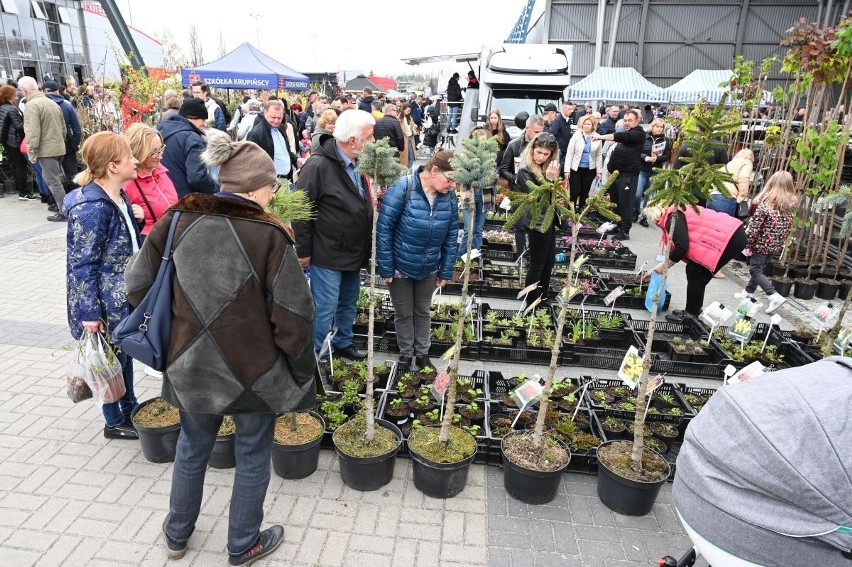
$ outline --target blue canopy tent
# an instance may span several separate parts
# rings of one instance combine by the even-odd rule
[[[645,79],[638,71],[631,67],[599,67],[587,76],[568,88],[566,100],[579,101],[645,102],[667,102],[668,100],[663,89]]]
[[[193,81],[200,80],[215,88],[238,89],[265,89],[302,91],[310,89],[310,82],[308,77],[282,64],[263,53],[247,42],[216,61],[197,67],[182,70],[182,82],[184,86],[190,85]]]

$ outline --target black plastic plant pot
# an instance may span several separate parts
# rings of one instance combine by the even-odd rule
[[[817,289],[815,293],[816,297],[826,300],[831,300],[835,299],[840,288],[840,282],[835,280],[826,279],[818,281]]]
[[[849,293],[850,289],[852,286],[852,280],[847,279],[841,281],[838,294],[840,300],[845,300]]]
[[[815,280],[795,280],[794,285],[793,294],[795,298],[807,300],[812,299],[815,295],[817,284]]]
[[[298,445],[289,445],[273,442],[271,454],[272,463],[275,474],[284,479],[300,479],[308,477],[317,470],[320,450],[323,437],[321,433],[317,438]],[[313,411],[308,411],[307,413],[321,423],[321,431],[325,431],[325,422],[321,415]]]
[[[428,497],[445,499],[453,497],[460,493],[466,486],[470,465],[476,455],[476,451],[468,457],[459,462],[451,463],[439,463],[419,454],[409,445],[409,450],[412,460],[414,485]]]
[[[601,502],[611,510],[622,515],[635,516],[644,516],[651,511],[661,488],[666,481],[671,471],[671,465],[658,453],[645,448],[667,465],[666,474],[661,480],[654,482],[641,482],[624,478],[611,471],[600,457],[601,448],[618,441],[609,441],[602,444],[598,449],[598,482],[597,491]]]
[[[392,450],[382,455],[371,457],[357,457],[344,454],[335,444],[335,450],[339,458],[340,471],[343,482],[352,489],[363,491],[374,491],[386,485],[392,480],[397,453],[402,443],[403,436],[399,428],[384,419],[376,419],[375,424],[389,430],[396,435],[398,443]]]
[[[217,436],[215,443],[209,458],[208,465],[213,468],[220,469],[226,469],[235,468],[236,464],[234,449],[235,433],[227,435],[221,435]]]
[[[141,409],[159,398],[154,398],[140,403],[131,413],[131,419],[136,429],[143,455],[149,462],[158,463],[174,462],[176,454],[176,449],[181,427],[180,423],[161,428],[149,428],[138,425],[133,418],[138,414]]]
[[[792,290],[793,284],[792,280],[786,279],[778,279],[774,277],[771,280],[776,292],[785,297],[789,296]]]
[[[532,436],[532,432],[523,432],[515,431],[508,434],[501,442],[501,452],[504,465],[504,486],[509,495],[518,500],[530,504],[545,504],[552,501],[557,495],[564,471],[570,463],[570,449],[561,441],[557,440],[569,454],[569,459],[562,468],[552,471],[540,471],[529,469],[513,462],[508,458],[505,452],[505,440],[511,436],[524,435]]]

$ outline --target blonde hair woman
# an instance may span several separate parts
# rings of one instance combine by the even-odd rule
[[[635,194],[634,213],[635,217],[640,217],[640,213],[647,200],[645,196],[646,189],[650,184],[651,178],[656,174],[658,169],[663,168],[671,157],[671,143],[665,136],[666,122],[659,117],[651,121],[640,157],[642,161]],[[647,219],[642,215],[638,220],[640,225],[645,227],[649,226]]]
[[[793,225],[793,211],[798,199],[791,174],[786,171],[778,171],[771,176],[763,189],[754,200],[755,209],[747,227],[748,247],[744,253],[749,257],[749,270],[750,278],[743,291],[735,296],[739,298],[753,297],[758,286],[768,295],[769,303],[766,312],[770,314],[786,301],[785,297],[776,292],[772,283],[764,274],[764,270],[770,258],[782,252]]]
[[[711,189],[710,198],[706,207],[737,217],[738,204],[744,201],[748,198],[753,169],[754,153],[748,149],[742,149],[722,168],[733,177],[733,183],[729,182],[724,184],[730,196],[726,197],[715,188]]]
[[[153,226],[164,214],[168,208],[177,203],[178,197],[174,185],[168,175],[168,170],[160,163],[165,147],[162,136],[158,131],[145,124],[139,123],[130,126],[126,133],[126,138],[130,145],[133,156],[137,161],[137,177],[128,181],[122,186],[132,204],[140,206],[144,214],[144,224],[141,231],[143,238],[148,234]]]
[[[601,179],[603,167],[603,159],[602,142],[598,140],[592,140],[591,134],[597,130],[598,120],[590,115],[584,115],[579,119],[576,132],[572,135],[566,150],[564,170],[565,176],[569,181],[570,189],[570,198],[579,211],[584,207],[593,182]]]
[[[68,318],[72,335],[79,340],[89,333],[104,333],[107,341],[111,330],[130,313],[125,287],[124,269],[130,257],[139,250],[141,236],[136,221],[143,219],[143,210],[137,205],[132,205],[122,190],[122,185],[137,176],[137,162],[126,139],[111,132],[99,132],[89,137],[82,146],[82,156],[87,168],[73,179],[81,187],[70,192],[64,202],[68,218],[67,241],[67,296]],[[134,392],[132,359],[122,352],[116,352],[122,368],[126,392],[117,402],[103,404],[102,409],[105,421],[104,437],[116,439],[138,439],[137,433],[130,423],[130,414],[137,404]]]
[[[338,115],[336,111],[330,108],[322,112],[318,119],[316,128],[311,136],[312,144],[312,151],[316,151],[319,147],[319,141],[321,136],[325,134],[334,134],[334,127],[338,117]]]
[[[555,261],[555,228],[560,221],[556,218],[551,226],[529,226],[530,219],[528,215],[521,222],[527,230],[528,236],[530,261],[525,283],[525,287],[537,282],[539,286],[527,295],[526,300],[528,306],[539,298],[548,293],[550,280]],[[530,142],[521,156],[521,167],[517,174],[517,184],[520,190],[525,192],[529,191],[527,181],[539,184],[545,181],[555,181],[559,175],[558,145],[555,136],[548,132],[541,132]]]

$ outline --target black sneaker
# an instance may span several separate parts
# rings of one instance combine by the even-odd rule
[[[412,357],[408,355],[400,355],[398,359],[398,365],[397,363],[398,373],[404,373],[410,371],[411,367]]]
[[[670,322],[677,323],[682,323],[687,315],[684,311],[677,310],[673,311],[665,316],[665,319]]]
[[[428,355],[420,355],[415,357],[415,363],[419,370],[423,370],[425,368],[430,368],[436,371],[436,367],[432,363]]]
[[[113,439],[122,439],[131,440],[138,439],[138,433],[129,421],[126,421],[121,424],[112,427],[104,425],[104,438]]]
[[[66,217],[58,212],[53,215],[49,216],[46,220],[53,222],[67,222],[67,217]]]
[[[635,224],[638,221],[640,212],[634,211],[632,220]]]
[[[40,198],[32,194],[28,194],[26,195],[20,196],[19,195],[18,200],[23,201],[36,201],[40,199]]]
[[[185,555],[187,547],[186,541],[182,544],[175,542],[167,533],[165,529],[167,518],[163,520],[162,531],[163,537],[166,543],[167,550],[167,554],[170,559],[180,559]]]
[[[267,556],[274,552],[283,541],[284,529],[281,525],[275,525],[261,532],[256,543],[248,550],[238,555],[230,555],[229,560],[229,565],[234,566],[243,566],[252,564],[257,560]]]
[[[630,239],[628,234],[623,232],[619,232],[613,235],[612,235],[610,239],[614,241],[626,241]]]
[[[639,222],[640,226],[645,227],[649,227],[649,224],[647,218],[643,215],[639,220]]]

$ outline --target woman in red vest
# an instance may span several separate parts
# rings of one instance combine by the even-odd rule
[[[666,208],[659,206],[652,206],[645,209],[645,213],[648,220],[657,224],[663,230],[662,241],[664,245],[669,237],[673,240],[668,259],[655,266],[654,271],[662,273],[665,267],[673,265],[680,261],[686,262],[687,289],[686,294],[686,306],[684,311],[674,311],[666,316],[667,321],[681,322],[686,315],[698,316],[702,310],[706,286],[717,272],[732,259],[741,256],[748,243],[746,234],[741,221],[726,214],[698,206],[696,211],[689,207],[675,211],[673,206]]]

